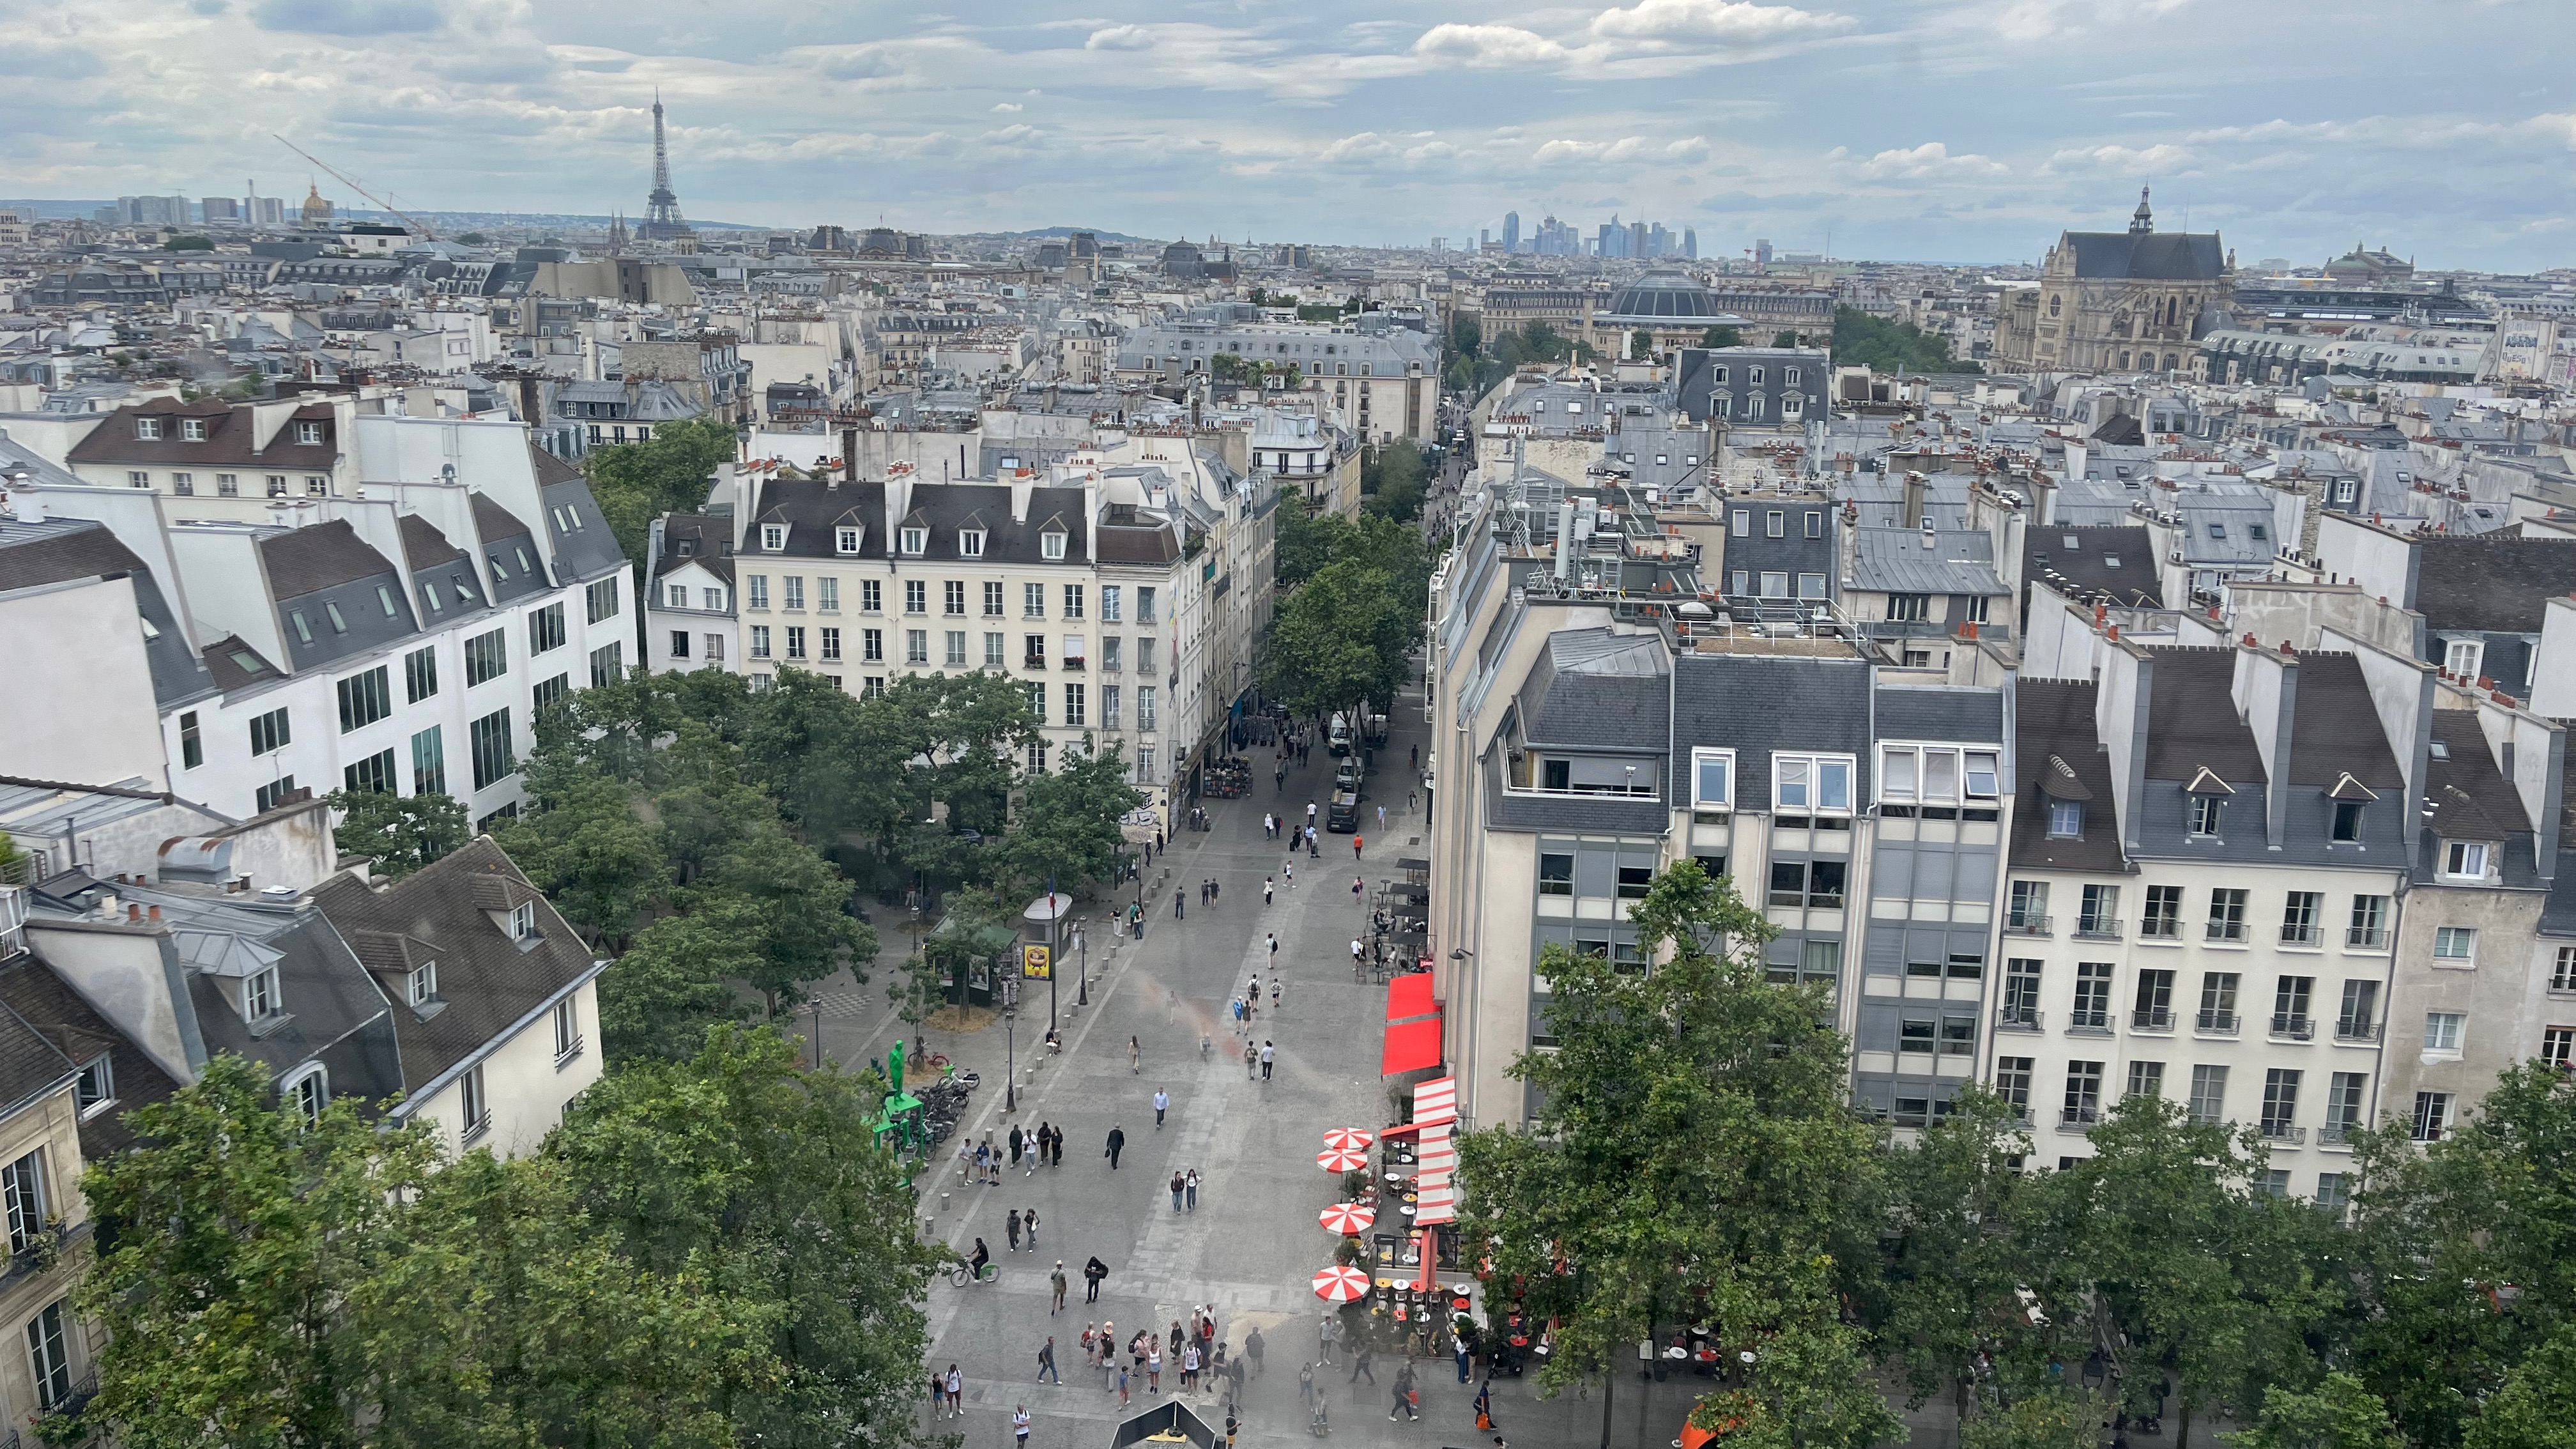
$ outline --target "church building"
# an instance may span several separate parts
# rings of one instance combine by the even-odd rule
[[[2127,232],[2064,232],[2048,254],[2038,286],[2017,288],[1998,319],[1996,353],[2003,366],[2037,371],[2130,372],[2186,372],[2196,364],[2196,338],[2221,322],[2233,302],[2235,268],[2217,233],[2160,233],[2155,230],[2147,192],[2144,188]]]

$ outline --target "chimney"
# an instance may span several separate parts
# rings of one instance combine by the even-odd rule
[[[858,446],[858,428],[854,425],[844,427],[842,434],[843,479],[855,484]]]
[[[40,491],[33,487],[22,485],[9,493],[13,515],[18,522],[24,524],[37,524],[45,521],[45,508]]]
[[[143,918],[141,905],[127,902],[126,909],[126,919],[129,924],[140,924]]]
[[[157,923],[162,920],[162,909],[157,903],[148,907],[147,918],[150,922]]]
[[[1903,526],[1912,526],[1924,522],[1925,482],[1924,475],[1918,471],[1908,470],[1902,486],[1902,516],[1900,521]]]

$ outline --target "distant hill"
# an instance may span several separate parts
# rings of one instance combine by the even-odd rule
[[[992,233],[1003,238],[1030,239],[1066,237],[1076,231],[1090,231],[1097,239],[1125,244],[1144,243],[1152,239],[1095,227],[1054,226],[1038,229]]]

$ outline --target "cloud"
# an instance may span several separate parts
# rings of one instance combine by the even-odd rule
[[[1024,108],[1023,104],[1010,102],[1001,102],[995,104],[991,109],[996,113],[1014,114],[1022,112]]]
[[[2088,148],[2072,148],[2055,151],[2040,170],[2045,174],[2093,171],[2137,175],[2178,173],[2198,161],[2197,154],[2186,146],[2161,143],[2138,148],[2109,144]]]
[[[1854,168],[1859,175],[1871,179],[1957,179],[2006,175],[2010,168],[1986,156],[1973,153],[1951,154],[1943,142],[1927,142],[1911,148],[1883,150],[1863,160],[1857,160]],[[1854,163],[1855,159],[1844,148],[1836,148],[1827,159]]]
[[[1549,65],[1568,58],[1566,47],[1528,30],[1510,26],[1444,23],[1427,30],[1415,43],[1413,51],[1418,57],[1451,61],[1464,66],[1483,69]]]
[[[1151,49],[1155,43],[1152,31],[1144,25],[1128,24],[1108,27],[1093,31],[1086,39],[1084,49],[1091,50],[1143,51]]]
[[[265,30],[359,37],[425,32],[441,28],[445,18],[432,0],[257,0],[251,12],[255,24]]]
[[[1605,10],[1594,18],[1589,27],[1593,34],[1619,39],[1750,44],[1769,42],[1801,35],[1833,33],[1851,28],[1857,22],[1844,15],[1735,0],[1640,0],[1634,7]]]

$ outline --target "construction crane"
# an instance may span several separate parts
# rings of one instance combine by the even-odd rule
[[[437,241],[436,232],[430,224],[401,210],[369,190],[357,180],[272,132],[274,138],[301,157],[372,202],[380,209],[393,215],[428,240]]]

